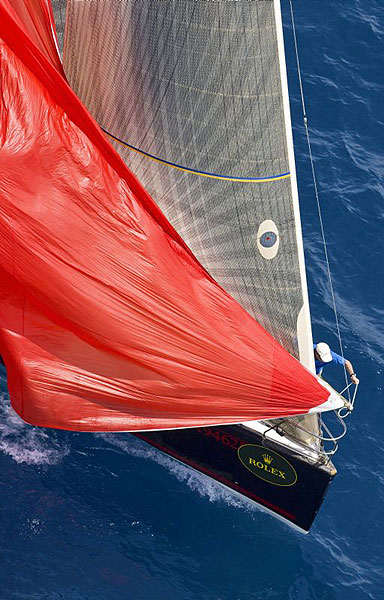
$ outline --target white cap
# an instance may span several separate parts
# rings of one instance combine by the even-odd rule
[[[321,361],[325,363],[331,362],[333,360],[332,357],[331,353],[330,348],[327,343],[321,342],[317,344],[315,348],[317,353],[318,354]]]

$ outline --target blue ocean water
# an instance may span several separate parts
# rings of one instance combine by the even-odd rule
[[[380,233],[384,222],[384,164],[382,142],[384,135],[384,83],[382,63],[384,35],[384,6],[381,0],[296,2],[296,18],[306,99],[326,234],[346,356],[352,361],[361,380],[355,413],[349,418],[349,431],[334,460],[339,472],[309,535],[305,536],[238,499],[201,474],[197,474],[127,434],[80,434],[27,427],[10,409],[6,390],[5,371],[1,366],[0,463],[0,529],[1,533],[0,600],[264,600],[359,600],[383,598],[384,473],[382,384],[384,339],[383,274],[384,236]],[[283,0],[288,64],[309,287],[315,339],[327,340],[337,352],[334,320],[302,123],[287,0]]]

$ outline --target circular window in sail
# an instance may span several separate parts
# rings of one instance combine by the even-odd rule
[[[271,259],[275,257],[278,251],[279,243],[279,235],[277,227],[273,220],[265,220],[260,224],[257,235],[257,244],[260,254],[266,259]]]
[[[272,231],[268,231],[263,234],[260,239],[260,242],[264,249],[265,248],[270,248],[274,246],[277,240],[277,235]]]

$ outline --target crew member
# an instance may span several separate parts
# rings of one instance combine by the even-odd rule
[[[346,359],[334,352],[330,349],[329,345],[324,342],[320,342],[314,345],[314,353],[315,361],[316,373],[321,375],[324,367],[328,364],[337,364],[344,365],[351,378],[351,380],[355,385],[359,384],[359,380],[357,377],[352,365],[350,361]]]

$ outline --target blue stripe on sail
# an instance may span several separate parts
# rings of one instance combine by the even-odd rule
[[[197,175],[216,179],[239,182],[263,182],[281,180],[290,177],[290,172],[282,173],[283,174],[255,178],[245,177],[239,177],[219,174],[201,171],[183,166],[160,158],[150,154],[135,147],[120,139],[101,127],[102,131],[114,140],[122,144],[128,148],[144,156],[160,163],[185,172],[192,173]]]

